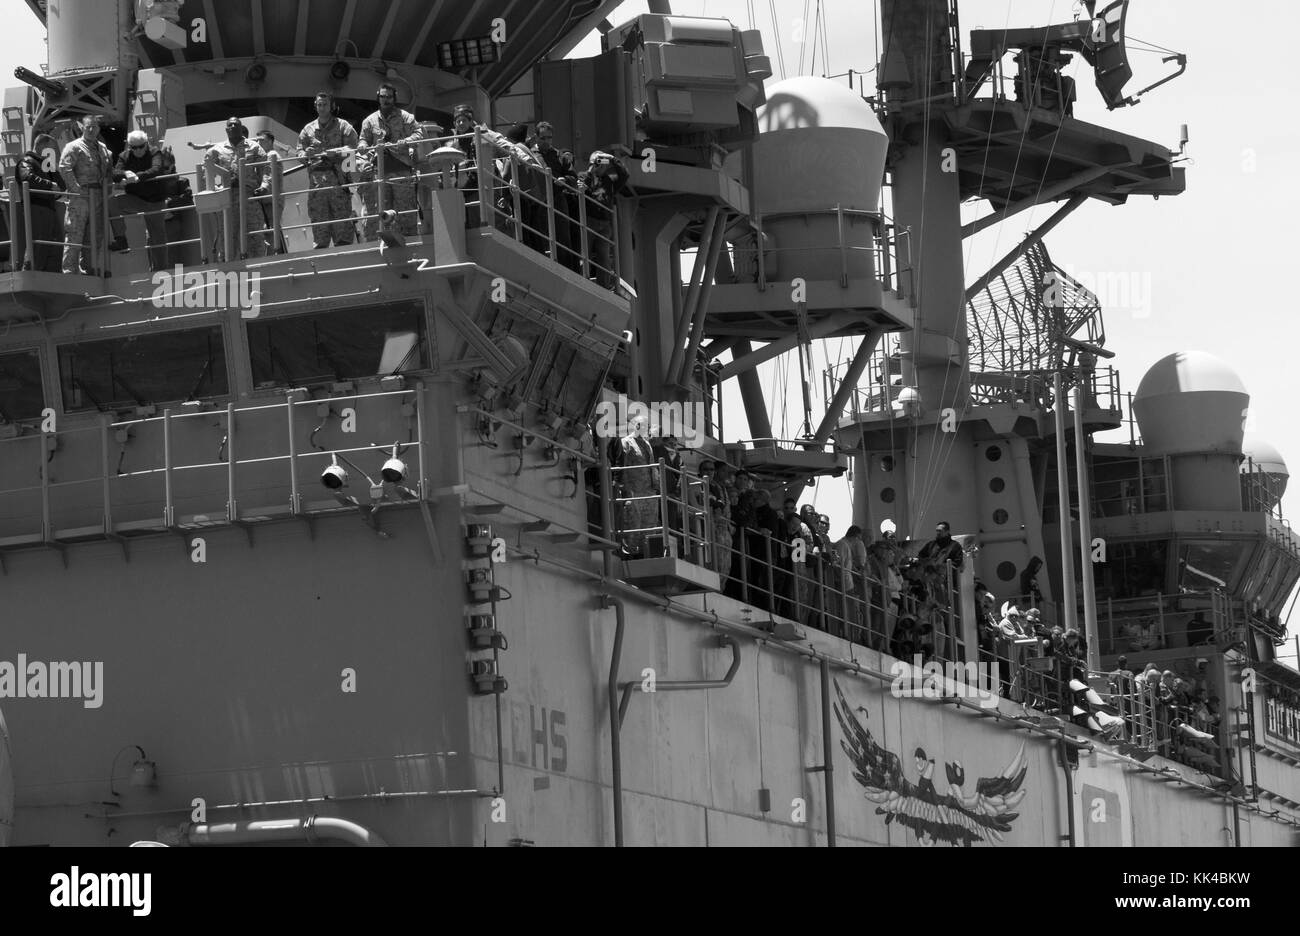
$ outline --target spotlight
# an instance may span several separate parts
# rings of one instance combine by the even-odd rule
[[[332,463],[325,468],[321,475],[321,483],[330,490],[338,490],[348,485],[348,475],[345,469],[338,463],[337,456],[332,456]]]
[[[251,84],[259,84],[265,80],[267,75],[267,70],[265,66],[259,62],[255,62],[247,68],[244,74],[245,80]]]
[[[341,59],[334,62],[329,71],[331,79],[337,82],[345,82],[348,78],[350,74],[350,65],[345,61]]]
[[[399,484],[405,479],[407,472],[407,465],[395,456],[385,462],[381,470],[381,475],[384,481],[395,484]]]

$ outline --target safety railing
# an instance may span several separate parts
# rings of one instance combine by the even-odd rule
[[[1247,456],[1241,475],[1243,510],[1250,512],[1264,513],[1279,521],[1284,521],[1281,503],[1287,480],[1285,476],[1268,471],[1251,457]]]
[[[34,189],[27,184],[11,182],[9,214],[14,269],[46,272],[91,273],[106,275],[111,271],[112,246],[127,236],[126,218],[133,216],[143,218],[151,270],[169,270],[171,262],[194,263],[200,258],[181,254],[183,248],[200,246],[198,237],[186,237],[180,226],[167,223],[196,210],[192,199],[179,204],[162,195],[152,203],[107,182],[84,185],[81,192]],[[167,174],[148,181],[158,192],[179,191],[184,175]],[[82,226],[80,239],[66,227],[74,216]],[[87,209],[70,214],[69,207],[84,204]]]
[[[362,514],[369,520],[376,508],[421,498],[426,458],[421,431],[421,389],[417,388],[361,394],[347,399],[379,436],[395,442],[328,448],[319,441],[332,415],[319,416],[321,401],[308,399],[299,391],[288,393],[283,401],[255,406],[211,408],[184,406],[164,410],[161,416],[117,421],[106,413],[98,424],[0,440],[0,547],[15,547],[227,524],[246,524],[265,520],[366,507]],[[381,478],[381,466],[394,457],[411,467],[395,484]],[[327,480],[323,472],[340,461],[351,467],[360,500],[347,492],[348,468]]]
[[[1092,509],[1094,518],[1116,517],[1166,511],[1170,509],[1172,495],[1169,465],[1165,456],[1154,458],[1112,459],[1096,467],[1092,480]]]
[[[800,255],[824,255],[833,249],[839,256],[838,280],[845,287],[854,273],[859,273],[862,258],[868,258],[873,275],[892,292],[899,293],[910,289],[912,271],[908,249],[899,246],[907,236],[907,231],[900,232],[878,211],[869,211],[837,205],[832,208],[797,212],[798,216],[807,220],[834,220],[834,231],[825,244],[793,246],[770,243],[763,226],[790,215],[770,214],[756,216],[752,228],[732,246],[735,282],[757,283],[761,289],[783,276],[782,270],[792,265],[797,266]],[[868,225],[865,235],[855,238],[851,236],[854,226]],[[901,262],[899,254],[901,248],[904,252]]]
[[[330,185],[314,184],[307,166],[321,154],[246,160],[240,155],[229,168],[199,165],[192,174],[162,175],[146,182],[160,192],[188,181],[193,195],[179,203],[173,198],[151,203],[120,190],[104,199],[105,185],[81,194],[51,193],[57,207],[50,218],[38,213],[33,225],[32,199],[47,199],[46,194],[15,183],[10,185],[10,245],[22,231],[13,267],[60,270],[49,258],[65,249],[65,201],[80,199],[94,202],[86,224],[85,241],[92,251],[84,266],[101,272],[109,268],[109,239],[125,235],[124,218],[137,215],[144,220],[151,270],[165,270],[175,263],[187,265],[305,250],[324,239],[324,246],[376,240],[390,226],[418,243],[435,229],[432,212],[439,210],[432,191],[458,188],[464,195],[465,227],[491,226],[612,290],[620,279],[620,254],[615,209],[592,196],[585,188],[554,177],[545,165],[522,165],[516,150],[498,150],[481,128],[472,133],[404,143],[331,151],[338,160],[357,160],[358,172]],[[453,164],[446,160],[448,147],[460,148],[465,158]],[[38,258],[37,247],[56,252]],[[321,229],[343,225],[322,238]]]

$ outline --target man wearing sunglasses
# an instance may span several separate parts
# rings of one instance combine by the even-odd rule
[[[121,214],[142,214],[145,223],[150,269],[154,272],[168,270],[164,197],[164,186],[155,179],[165,173],[164,163],[161,151],[151,146],[145,131],[136,130],[128,133],[126,150],[118,157],[114,170],[114,178],[125,181],[124,194],[115,198],[116,207]],[[111,222],[116,239],[125,237],[124,225],[120,216],[113,216]]]
[[[364,223],[366,240],[372,241],[377,238],[379,229],[378,213],[389,208],[398,212],[398,228],[403,235],[411,236],[417,232],[417,196],[412,171],[416,156],[414,144],[423,138],[423,132],[414,115],[398,107],[395,85],[384,83],[377,92],[378,110],[365,118],[361,126],[358,159],[365,168],[363,174],[377,181],[361,184],[360,189],[367,218]]]

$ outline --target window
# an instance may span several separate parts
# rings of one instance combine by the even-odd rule
[[[1178,572],[1180,585],[1187,590],[1204,591],[1216,588],[1231,589],[1234,583],[1236,569],[1249,554],[1249,545],[1240,541],[1232,542],[1217,542],[1197,542],[1184,544],[1181,552]]]
[[[40,352],[36,349],[0,354],[0,421],[7,422],[40,418],[44,405]]]
[[[414,300],[357,308],[334,310],[285,318],[249,322],[247,326],[254,388],[298,386],[401,374],[430,367],[423,301]]]
[[[58,350],[60,378],[65,411],[72,412],[94,409],[106,410],[226,396],[229,392],[223,336],[220,325],[207,328],[157,333],[63,345]]]

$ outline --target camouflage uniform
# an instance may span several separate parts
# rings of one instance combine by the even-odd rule
[[[355,238],[351,193],[347,186],[348,178],[342,167],[343,156],[336,154],[320,154],[309,156],[307,151],[314,147],[319,150],[356,149],[359,140],[357,132],[349,123],[338,117],[334,117],[324,126],[318,119],[309,123],[300,133],[298,155],[307,159],[311,190],[308,196],[308,211],[313,224],[313,239],[316,247],[329,247],[332,238],[335,245],[353,244]]]
[[[105,186],[109,184],[112,176],[112,159],[110,150],[101,142],[88,143],[80,137],[67,144],[61,155],[59,169],[70,190],[65,215],[65,242],[61,269],[65,273],[80,273],[82,244],[87,244],[92,259],[99,256],[105,234],[103,219]],[[89,243],[91,230],[95,233],[94,243]],[[90,221],[92,210],[96,221]]]
[[[404,236],[417,233],[417,202],[415,182],[411,174],[415,158],[414,147],[390,144],[407,144],[422,140],[423,133],[414,115],[395,107],[392,115],[386,119],[378,110],[363,121],[360,133],[360,140],[370,146],[389,144],[383,156],[384,188],[392,193],[385,195],[383,209],[391,208],[399,212],[398,228]],[[366,215],[375,216],[380,211],[378,185],[372,181],[359,186]],[[379,161],[378,152],[372,152],[363,160],[359,159],[365,178],[375,179]],[[366,240],[375,240],[378,234],[379,224],[374,216],[365,220]]]
[[[206,153],[205,162],[210,171],[215,167],[225,176],[229,193],[231,218],[238,224],[240,196],[250,199],[257,195],[263,195],[270,191],[270,177],[269,166],[265,164],[267,157],[259,144],[246,140],[237,147],[225,142],[214,146]],[[249,235],[246,239],[247,257],[265,257],[267,244],[261,233],[264,217],[258,202],[248,201],[245,209]],[[225,240],[224,219],[219,214],[216,219],[216,244],[213,256],[214,262],[221,262],[225,259]],[[244,164],[242,179],[235,177],[236,161],[242,156]],[[249,163],[264,163],[259,166],[250,166]],[[238,236],[234,247],[238,250]]]

